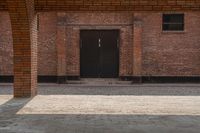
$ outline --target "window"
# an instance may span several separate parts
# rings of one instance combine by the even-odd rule
[[[184,31],[184,14],[163,14],[163,31]]]

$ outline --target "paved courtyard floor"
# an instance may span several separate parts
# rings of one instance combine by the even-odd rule
[[[40,84],[38,87],[38,94],[35,98],[14,99],[12,95],[12,85],[8,84],[0,84],[0,133],[200,133],[200,85],[196,84],[152,84],[134,85],[108,86],[68,85],[46,84]]]

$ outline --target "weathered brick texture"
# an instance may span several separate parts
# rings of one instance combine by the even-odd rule
[[[11,24],[9,16],[10,15],[6,12],[0,12],[0,75],[13,75],[13,46],[12,37]]]
[[[100,29],[98,30],[105,29],[109,30],[113,29],[117,29],[120,30],[120,76],[131,76],[132,74],[132,15],[128,13],[75,13],[67,13],[66,15],[59,19],[60,21],[60,25],[62,25],[67,28],[66,29],[66,75],[69,76],[80,76],[80,30],[85,29]]]
[[[80,40],[79,33],[79,28],[71,26],[67,26],[66,29],[66,44],[65,42],[66,48],[66,75],[69,76],[79,76],[80,74],[80,49],[79,44]]]
[[[0,11],[7,11],[8,9],[7,10],[7,5],[6,0],[0,0]]]
[[[37,20],[36,15],[34,11],[34,1],[32,0],[7,0],[8,8],[10,16],[12,28],[13,43],[14,55],[14,96],[17,97],[28,97],[36,95],[37,77]]]
[[[56,22],[57,18],[56,13],[41,13],[40,20],[39,53],[39,66],[38,64],[39,75],[57,75],[57,64],[56,31],[57,25],[65,27],[65,32],[66,64],[64,62],[63,66],[66,65],[66,76],[79,76],[80,72],[79,51],[79,29],[120,29],[120,76],[132,76],[134,71],[133,66],[133,58],[134,54],[133,49],[133,40],[135,39],[133,33],[133,24],[136,20],[140,20],[142,25],[142,62],[141,73],[145,76],[200,76],[200,51],[199,47],[200,41],[200,29],[198,28],[200,21],[200,12],[185,12],[185,32],[162,32],[162,13],[138,13],[137,17],[133,19],[133,15],[130,13],[98,13],[98,15],[95,13],[67,13],[62,17],[58,17],[58,22]],[[9,38],[11,38],[11,32],[4,33],[5,30],[9,30],[10,24],[4,24],[7,25],[0,28],[2,32],[0,32],[1,38],[7,39],[0,46],[7,49],[2,53],[0,53],[1,57],[0,58],[10,62],[1,64],[1,73],[7,75],[11,75],[12,61],[11,62],[12,54],[12,45]],[[1,17],[7,19],[2,13]]]
[[[58,19],[57,24],[57,34],[56,38],[57,52],[57,75],[60,76],[66,76],[66,27],[61,24],[60,23],[59,19]],[[65,16],[65,13],[57,13],[57,18],[61,18],[59,17],[63,18],[61,17]]]
[[[35,7],[36,11],[51,11],[55,10],[64,11],[178,11],[182,10],[187,11],[191,10],[194,11],[200,10],[200,1],[198,0],[34,0],[35,2]],[[6,0],[1,0],[0,3],[0,11],[3,10],[7,10],[7,7]]]
[[[195,76],[200,75],[200,37],[200,30],[199,26],[200,22],[200,12],[193,12],[189,13],[185,13],[185,32],[162,32],[162,13],[145,13],[141,16],[143,23],[142,43],[142,47],[143,55],[142,53],[143,64],[142,68],[143,75],[150,76],[152,75],[157,76]]]
[[[132,27],[133,27],[132,23],[133,23],[131,20],[131,25],[129,26],[123,26],[120,30],[120,59],[119,75],[123,77],[124,76],[132,76],[133,70],[133,53],[132,55],[133,49],[133,32]],[[132,18],[132,15],[129,16]]]
[[[66,74],[73,75],[78,75],[80,69],[79,56],[79,35],[80,29],[97,28],[102,29],[107,28],[118,29],[121,31],[120,36],[120,76],[124,76],[133,75],[134,70],[132,66],[135,66],[132,59],[136,56],[131,52],[134,50],[132,45],[134,41],[133,36],[133,17],[132,13],[135,11],[153,11],[158,13],[142,13],[141,17],[143,29],[142,36],[142,58],[143,62],[141,67],[142,71],[142,75],[180,75],[185,76],[200,75],[199,63],[199,44],[200,28],[198,28],[200,23],[199,16],[199,12],[190,12],[193,11],[200,11],[200,0],[0,0],[0,11],[9,11],[12,28],[14,59],[14,93],[15,97],[24,97],[36,95],[37,77],[37,18],[36,12],[49,11],[76,11],[101,12],[94,14],[73,14],[67,13],[64,25],[66,28]],[[180,33],[170,33],[162,32],[161,27],[162,24],[160,11],[171,11],[188,11],[186,14],[185,27],[185,31]],[[60,74],[60,72],[52,68],[62,68],[54,63],[59,63],[60,59],[55,50],[55,55],[53,55],[50,63],[48,61],[44,69],[46,69],[46,66],[52,62],[51,73],[55,72]],[[128,18],[122,18],[125,16],[116,17],[118,11],[129,11],[130,17],[132,19],[130,24]],[[56,39],[52,37],[54,45],[56,49]],[[6,71],[5,66],[0,68],[2,71]],[[7,57],[11,60],[11,54]],[[58,28],[53,28],[56,32]],[[6,51],[6,50],[2,53],[2,57]],[[5,63],[5,65],[13,65],[11,64]],[[107,14],[103,14],[102,12],[107,12]],[[125,23],[121,22],[122,20],[127,22]],[[3,28],[0,32],[4,32]],[[0,58],[2,61],[6,59]],[[46,73],[50,73],[47,69]],[[114,16],[109,13],[114,13]]]
[[[51,13],[39,13],[39,23],[38,42],[38,75],[44,76],[48,76],[57,75],[57,49],[56,44],[57,26],[57,14],[53,12]]]
[[[176,11],[185,10],[185,11],[194,10],[192,11],[200,10],[200,1],[198,0],[35,0],[36,5],[35,7],[37,11],[50,11],[54,10],[73,11]]]
[[[142,74],[142,27],[143,29],[142,25],[142,21],[140,20],[138,20],[137,15],[134,15],[133,34],[133,76],[141,76]]]

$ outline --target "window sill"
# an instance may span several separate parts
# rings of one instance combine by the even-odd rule
[[[162,31],[163,34],[185,34],[187,32],[185,31]]]

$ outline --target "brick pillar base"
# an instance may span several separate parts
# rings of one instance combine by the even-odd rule
[[[142,65],[142,21],[137,19],[137,17],[135,14],[134,16],[133,33],[133,83],[141,83],[142,81],[142,67],[141,69]]]
[[[13,42],[14,56],[14,97],[31,97],[36,95],[37,93],[36,89],[37,85],[37,16],[34,11],[34,0],[7,0],[7,3],[11,21],[12,29]]]

